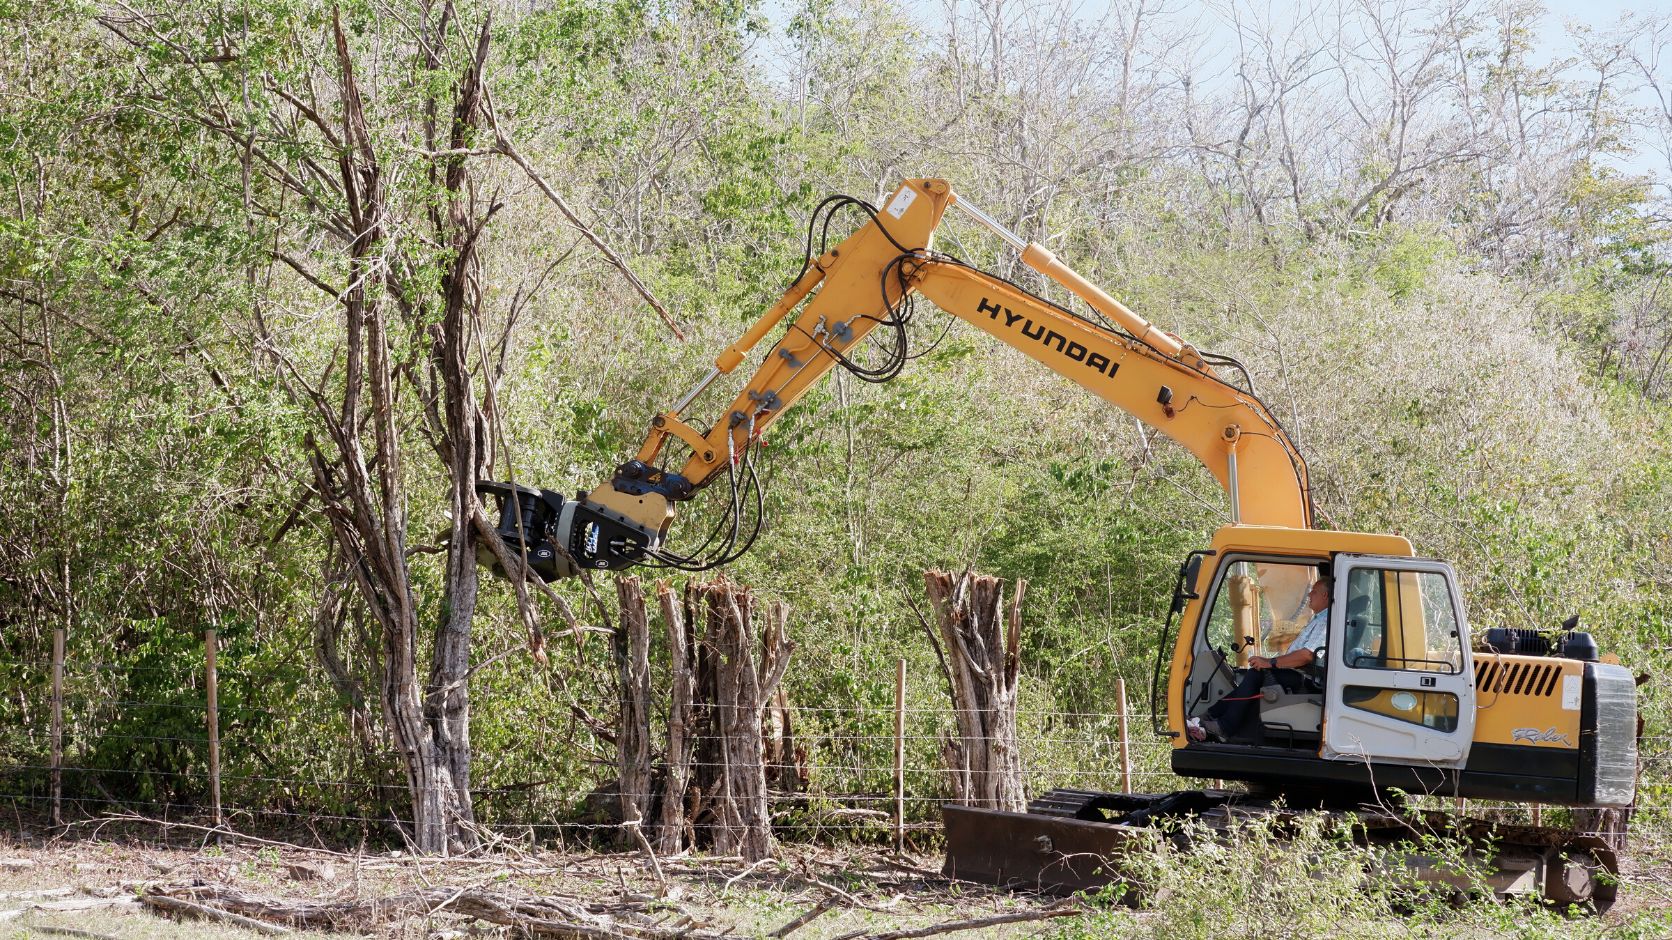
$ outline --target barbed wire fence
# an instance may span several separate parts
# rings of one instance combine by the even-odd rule
[[[248,735],[268,733],[267,726],[248,722],[251,717],[270,719],[296,733],[311,733],[301,709],[221,702],[215,692],[228,679],[251,689],[271,677],[218,668],[213,634],[206,637],[204,675],[164,700],[142,700],[99,692],[101,688],[132,688],[131,677],[175,678],[179,669],[71,659],[58,636],[52,661],[9,663],[18,722],[0,734],[0,801],[11,803],[18,830],[25,814],[57,826],[96,826],[116,819],[196,824],[208,830],[307,830],[323,844],[321,832],[400,835],[404,791],[398,778],[370,779],[347,767],[340,780],[317,774],[224,772],[222,755],[239,767],[263,747]],[[901,695],[893,707],[861,704],[792,707],[798,722],[794,740],[806,749],[806,784],[796,791],[772,790],[767,796],[781,838],[933,841],[940,828],[938,808],[950,795],[949,775],[960,772],[937,762],[940,749],[955,726],[955,708],[906,704]],[[1018,715],[1025,782],[1030,797],[1058,787],[1116,792],[1162,793],[1204,784],[1170,772],[1171,741],[1153,733],[1154,716],[1144,712],[1067,710],[1023,707]],[[493,810],[483,814],[485,828],[507,837],[559,842],[618,832],[620,823],[594,814]],[[1672,812],[1672,733],[1641,737],[1639,811]],[[532,781],[475,790],[479,801],[515,794],[524,807],[573,806],[579,794],[572,781]],[[1469,801],[1474,809],[1517,823],[1537,819],[1537,806]],[[133,766],[86,758],[112,740]],[[339,714],[314,715],[312,734],[341,733]],[[607,783],[613,769],[599,766],[597,784]],[[339,808],[368,805],[383,807],[377,812]],[[894,733],[853,730],[888,726]],[[1430,799],[1435,806],[1455,806],[1454,801]]]

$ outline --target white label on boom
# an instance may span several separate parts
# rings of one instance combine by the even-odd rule
[[[1564,710],[1576,711],[1581,709],[1581,701],[1582,677],[1572,675],[1563,677],[1562,684],[1562,706]]]
[[[887,207],[887,213],[896,219],[900,219],[916,198],[917,193],[911,186],[904,186]]]

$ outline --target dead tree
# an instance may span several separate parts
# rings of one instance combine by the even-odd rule
[[[1026,803],[1016,721],[1016,699],[1019,664],[1020,607],[1027,583],[1019,579],[1007,609],[1001,579],[967,572],[960,575],[936,570],[925,572],[925,584],[949,662],[947,666],[957,722],[957,737],[947,740],[942,751],[951,775],[952,800],[963,805],[1022,812]]]
[[[789,608],[779,601],[766,605],[757,641],[757,599],[748,589],[722,578],[701,588],[708,618],[705,651],[714,679],[714,695],[710,712],[718,743],[718,767],[701,767],[709,785],[701,790],[712,811],[713,850],[720,854],[739,854],[751,863],[770,856],[772,847],[763,748],[763,712],[784,674],[794,645],[784,634]]]
[[[686,585],[683,605],[668,582],[657,582],[658,602],[667,628],[670,666],[670,681],[665,776],[657,811],[656,850],[661,855],[678,854],[684,847],[687,833],[686,798],[691,778],[696,728],[693,702],[696,689],[695,645],[690,635],[700,590],[694,583]]]
[[[620,622],[615,632],[613,645],[619,673],[618,770],[620,804],[623,827],[637,827],[643,823],[650,800],[651,767],[650,730],[651,693],[649,656],[650,634],[645,600],[639,577],[626,575],[616,581],[620,608]]]

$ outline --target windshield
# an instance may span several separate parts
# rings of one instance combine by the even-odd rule
[[[1308,593],[1318,574],[1316,564],[1259,560],[1238,560],[1230,563],[1213,599],[1207,624],[1206,639],[1209,645],[1232,658],[1237,665],[1246,665],[1249,656],[1269,656],[1283,653],[1296,641],[1315,612],[1307,604]]]

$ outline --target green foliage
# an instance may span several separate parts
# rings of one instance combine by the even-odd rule
[[[1231,179],[1196,146],[1152,146],[1149,106],[1106,87],[1109,48],[1072,30],[989,62],[979,40],[947,45],[893,7],[870,0],[815,0],[787,10],[783,50],[751,3],[565,0],[529,5],[458,4],[462,36],[491,21],[490,86],[502,130],[670,307],[691,338],[678,344],[514,165],[472,156],[477,200],[504,207],[483,233],[484,335],[505,343],[476,353],[481,413],[503,429],[485,472],[572,493],[595,485],[639,446],[649,416],[669,406],[780,293],[803,259],[806,213],[831,191],[874,199],[903,175],[941,175],[1164,327],[1240,360],[1305,450],[1326,525],[1398,533],[1458,566],[1476,626],[1549,626],[1575,612],[1635,670],[1672,667],[1667,525],[1672,499],[1672,424],[1665,373],[1667,229],[1651,185],[1604,170],[1599,149],[1572,165],[1520,167],[1532,197],[1461,160],[1384,191],[1343,222],[1364,186],[1392,170],[1377,140],[1283,216],[1255,156]],[[82,794],[201,801],[201,631],[220,629],[228,771],[245,806],[385,818],[404,801],[378,700],[379,637],[355,609],[344,613],[342,658],[358,689],[343,691],[322,675],[316,649],[328,540],[303,446],[307,409],[277,379],[291,370],[331,392],[343,381],[339,305],[274,255],[299,258],[330,287],[348,283],[339,234],[312,225],[306,206],[246,170],[248,128],[289,106],[274,90],[313,84],[326,126],[341,126],[329,28],[336,6],[305,0],[145,7],[160,38],[80,1],[0,5],[0,345],[0,685],[0,752],[21,767],[44,763],[39,689],[53,626],[69,625],[73,658],[114,668],[75,680],[91,705],[76,713]],[[1188,454],[1006,348],[924,305],[913,331],[917,358],[896,382],[872,387],[843,376],[816,388],[767,435],[768,528],[730,574],[792,604],[797,653],[787,681],[823,792],[886,793],[893,781],[870,741],[890,735],[894,659],[909,661],[911,814],[932,817],[945,721],[938,666],[913,609],[925,567],[972,567],[1029,582],[1023,629],[1024,722],[1038,767],[1099,772],[1110,760],[1061,741],[1110,740],[1116,679],[1141,713],[1175,565],[1225,519],[1223,494]],[[582,793],[611,775],[612,750],[581,717],[614,711],[608,646],[571,640],[549,621],[551,666],[514,653],[524,636],[506,585],[483,585],[471,686],[478,812],[486,822],[548,825],[575,818]],[[1215,925],[1307,935],[1387,926],[1392,905],[1417,905],[1419,931],[1557,932],[1549,914],[1440,911],[1364,878],[1366,859],[1320,828],[1292,851],[1251,830],[1206,860],[1161,851],[1149,878],[1175,894],[1143,921],[1114,910],[1067,931],[1214,936]],[[363,0],[340,10],[398,208],[414,219],[443,204],[421,118],[426,95],[456,81],[471,48],[454,43],[432,65],[411,44],[425,4]],[[416,602],[431,623],[439,614],[446,484],[420,401],[401,414]],[[1460,48],[1484,91],[1569,107],[1558,75],[1532,65],[1526,23],[1502,21],[1500,51],[1469,32]],[[337,207],[334,143],[300,116],[295,137],[270,143],[321,206]],[[405,230],[389,234],[387,290],[427,296],[451,253]],[[935,246],[1059,296],[983,232],[952,216]],[[680,509],[675,546],[720,518],[715,491]],[[395,348],[417,351],[441,313],[421,304]],[[590,626],[612,615],[569,582],[555,588]],[[697,401],[692,420],[708,420],[737,387],[732,376]],[[432,368],[421,351],[394,367],[400,384]],[[41,775],[18,773],[0,786],[38,795]],[[823,833],[818,798],[790,824]],[[1291,923],[1272,912],[1297,895],[1311,899]],[[1651,734],[1665,728],[1665,703],[1647,699]]]
[[[1113,863],[1123,877],[1087,899],[1104,909],[1060,923],[1047,935],[1059,940],[1099,938],[1344,937],[1553,937],[1652,936],[1667,923],[1665,914],[1648,911],[1607,920],[1549,908],[1530,898],[1493,901],[1485,867],[1466,845],[1442,836],[1429,835],[1393,845],[1370,847],[1355,844],[1350,833],[1323,815],[1303,814],[1294,826],[1244,821],[1223,832],[1190,822],[1171,834],[1145,832],[1133,852]]]

